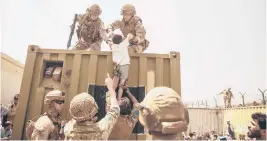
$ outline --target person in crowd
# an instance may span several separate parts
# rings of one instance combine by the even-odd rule
[[[8,121],[5,123],[5,126],[1,128],[1,140],[10,140],[11,139],[12,131],[12,126],[13,126],[12,122]]]
[[[7,120],[13,123],[14,118],[16,113],[16,111],[18,107],[19,94],[16,94],[13,99],[13,100],[8,106],[8,111]]]

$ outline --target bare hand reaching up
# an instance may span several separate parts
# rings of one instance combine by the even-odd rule
[[[108,73],[107,76],[107,78],[105,80],[105,84],[110,92],[111,91],[113,90],[113,81],[110,77]]]

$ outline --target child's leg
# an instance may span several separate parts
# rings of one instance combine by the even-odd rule
[[[120,79],[120,82],[119,87],[117,100],[119,101],[121,98],[123,94],[123,87],[125,83],[125,79]]]
[[[120,77],[120,81],[118,95],[117,99],[120,100],[123,94],[123,91],[125,83],[128,77],[128,75],[129,65],[122,65],[124,66],[120,66],[120,73],[121,73]]]

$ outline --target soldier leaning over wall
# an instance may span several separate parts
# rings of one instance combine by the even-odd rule
[[[146,31],[143,25],[142,21],[140,17],[136,16],[136,11],[134,6],[130,4],[125,4],[121,9],[121,14],[123,17],[123,19],[114,21],[113,23],[108,26],[107,31],[109,35],[110,33],[116,29],[121,29],[122,32],[125,38],[126,37],[127,37],[129,33],[133,37],[130,41],[129,50],[130,53],[140,53],[147,49],[148,45],[149,47],[149,42],[146,38]]]

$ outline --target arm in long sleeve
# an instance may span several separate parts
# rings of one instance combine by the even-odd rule
[[[138,44],[144,42],[146,34],[145,28],[144,27],[141,21],[140,20],[138,21],[137,22],[135,26],[136,36],[134,38],[134,42]]]
[[[99,32],[102,39],[106,42],[110,41],[108,36],[107,33],[107,32],[104,26],[104,25],[103,21],[100,26]]]
[[[115,21],[107,27],[107,33],[108,31],[109,30],[114,31],[116,29],[120,28],[120,25],[121,21],[117,20]]]
[[[110,93],[110,108],[105,117],[98,122],[99,126],[102,131],[104,136],[106,136],[103,138],[108,138],[108,137],[117,121],[119,117],[120,113],[120,109],[116,98],[116,94],[115,91],[108,92]]]

